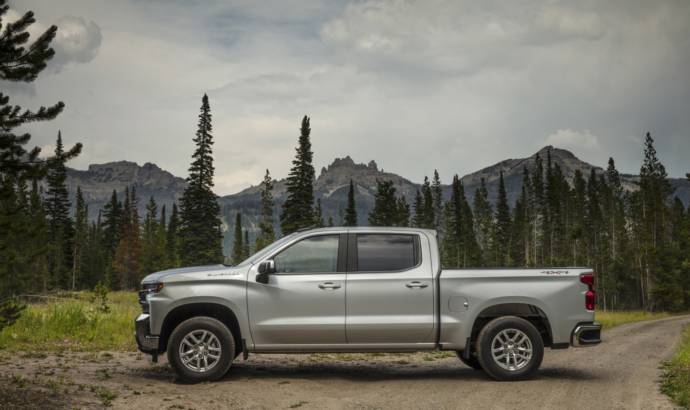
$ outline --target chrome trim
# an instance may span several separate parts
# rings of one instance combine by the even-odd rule
[[[573,332],[571,343],[573,347],[581,347],[592,346],[601,343],[601,339],[600,334],[602,326],[598,323],[595,322],[590,324],[581,324],[577,325]],[[596,332],[596,338],[583,338],[583,334],[586,334],[586,332]]]

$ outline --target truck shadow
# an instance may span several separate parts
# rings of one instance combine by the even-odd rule
[[[261,362],[249,362],[235,363],[228,373],[216,383],[253,380],[285,382],[291,380],[343,380],[365,382],[408,380],[428,380],[477,381],[495,382],[483,372],[471,369],[458,363],[457,367],[444,364],[380,362],[323,362],[325,363],[297,361],[286,363],[281,361]],[[549,380],[554,381],[594,381],[604,379],[603,375],[581,369],[568,367],[543,367],[531,381]],[[174,371],[165,365],[147,369],[139,369],[137,376],[144,379],[160,381],[169,380],[184,384],[176,380]]]
[[[297,379],[312,380],[337,379],[366,382],[377,381],[413,380],[453,380],[460,381],[465,380],[494,382],[484,372],[471,369],[460,365],[456,368],[446,366],[442,367],[375,363],[362,365],[345,363],[336,363],[314,364],[295,363],[294,365],[263,365],[241,364],[234,366],[221,381],[227,381],[253,379],[257,380],[280,379]],[[585,370],[570,368],[556,368],[542,368],[534,380],[566,380],[570,381],[595,380],[600,379],[599,375]]]

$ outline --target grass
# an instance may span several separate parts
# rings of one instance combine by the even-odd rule
[[[671,315],[665,312],[655,312],[651,313],[646,311],[597,311],[595,314],[595,320],[601,323],[604,328],[607,329],[624,324],[629,323],[663,318]]]
[[[661,391],[666,394],[677,404],[683,408],[690,408],[690,325],[684,329],[681,342],[679,349],[673,358],[664,364],[664,371],[661,384]]]
[[[104,350],[131,351],[136,349],[133,333],[134,329],[133,321],[140,312],[136,292],[113,292],[108,294],[108,312],[104,311],[100,301],[96,301],[93,292],[71,292],[62,294],[54,298],[38,299],[38,302],[29,304],[16,323],[0,331],[0,349],[19,351],[99,351]]]

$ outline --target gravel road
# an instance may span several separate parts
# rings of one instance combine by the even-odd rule
[[[22,387],[23,392],[34,390],[45,407],[102,407],[104,402],[118,409],[161,408],[174,409],[277,408],[325,409],[414,408],[571,409],[640,409],[673,408],[672,404],[658,390],[659,364],[672,355],[684,325],[690,324],[690,315],[620,326],[604,333],[604,343],[596,347],[555,351],[548,350],[537,379],[523,382],[496,382],[488,379],[482,372],[469,369],[453,356],[437,353],[363,355],[252,355],[247,362],[237,362],[226,377],[218,382],[193,385],[175,383],[174,375],[164,362],[153,366],[142,355],[134,353],[69,353],[47,356],[27,354],[19,362],[16,357],[0,356],[2,377],[15,385],[22,378],[30,388]],[[29,396],[24,400],[37,400]]]

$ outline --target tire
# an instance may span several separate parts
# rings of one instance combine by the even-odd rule
[[[475,370],[483,370],[476,355],[471,353],[469,358],[465,358],[462,351],[456,351],[456,353],[459,359],[467,366]]]
[[[169,339],[167,351],[168,360],[181,381],[194,383],[217,380],[225,375],[229,369],[235,356],[235,341],[231,332],[223,323],[214,318],[201,316],[188,319],[179,324],[173,331]]]
[[[484,326],[478,335],[477,352],[478,360],[484,370],[491,378],[501,381],[508,381],[523,380],[532,378],[541,365],[544,350],[543,341],[539,332],[529,321],[515,316],[505,316],[493,320]],[[530,348],[532,353],[527,353]],[[494,353],[491,348],[496,349]]]

